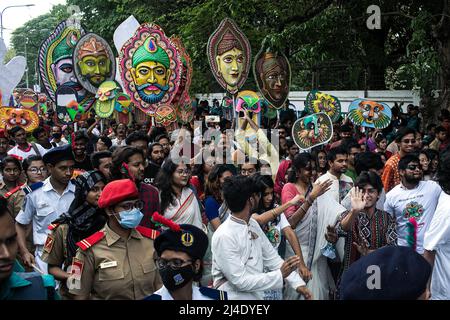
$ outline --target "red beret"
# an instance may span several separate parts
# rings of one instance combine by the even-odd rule
[[[123,201],[123,200],[137,198],[139,197],[139,193],[137,188],[134,182],[129,179],[123,179],[117,180],[111,182],[107,184],[103,190],[101,195],[98,201],[99,208],[106,208],[114,205]]]

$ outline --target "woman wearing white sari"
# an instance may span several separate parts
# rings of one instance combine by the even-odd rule
[[[198,201],[194,191],[189,186],[189,181],[191,173],[189,162],[178,159],[178,164],[174,162],[169,157],[162,166],[160,171],[157,176],[155,183],[160,192],[161,200],[161,211],[163,216],[168,219],[173,221],[178,224],[191,224],[201,229],[203,228],[200,202]]]

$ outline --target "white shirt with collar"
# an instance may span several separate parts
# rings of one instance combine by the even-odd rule
[[[325,181],[329,179],[332,181],[332,184],[329,191],[327,193],[332,195],[335,200],[339,203],[343,200],[348,193],[353,187],[353,180],[349,177],[344,174],[341,174],[340,178],[338,178],[332,174],[328,171],[316,180],[316,183]],[[342,196],[339,194],[342,193]]]
[[[40,246],[44,245],[48,234],[49,233],[48,226],[63,213],[67,212],[74,198],[75,186],[72,182],[68,184],[62,195],[55,191],[50,181],[50,177],[44,181],[43,186],[27,195],[22,209],[16,217],[16,221],[21,224],[26,225],[33,223],[33,240],[34,244]]]
[[[213,300],[213,299],[204,295],[200,292],[200,288],[192,284],[192,300]],[[167,288],[164,286],[158,290],[153,293],[161,296],[161,300],[174,300]]]
[[[280,268],[284,261],[278,254],[256,221],[251,217],[248,223],[231,215],[216,231],[213,235],[212,240],[212,273],[214,281],[214,288],[228,292],[228,299],[233,300],[237,299],[250,300],[262,300],[264,296],[264,291],[272,289],[282,289],[284,282]],[[300,286],[304,286],[306,284],[295,270],[285,279],[289,285],[295,289]],[[263,271],[268,269],[268,273]]]

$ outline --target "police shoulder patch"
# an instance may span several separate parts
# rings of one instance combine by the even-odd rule
[[[199,290],[201,294],[214,300],[228,300],[227,293],[228,292],[205,287],[200,287]]]
[[[105,236],[105,232],[103,231],[98,231],[90,236],[76,243],[76,244],[80,249],[84,251],[91,247],[92,246],[97,243]]]
[[[54,243],[54,238],[53,234],[49,234],[47,237],[43,250],[48,253],[50,253],[53,247]]]
[[[136,229],[141,235],[147,238],[154,239],[152,240],[156,239],[157,236],[159,236],[160,232],[156,230],[149,228],[141,226],[137,226]]]

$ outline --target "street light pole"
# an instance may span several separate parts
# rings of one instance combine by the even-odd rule
[[[26,86],[28,90],[29,87],[28,70],[29,70],[28,65],[27,54],[27,50],[28,38],[27,36],[25,43],[25,51],[26,67]]]
[[[23,5],[14,5],[5,7],[0,13],[0,38],[3,39],[4,39],[3,34],[3,14],[6,9],[16,7],[31,7],[36,5],[34,4],[27,4]]]

